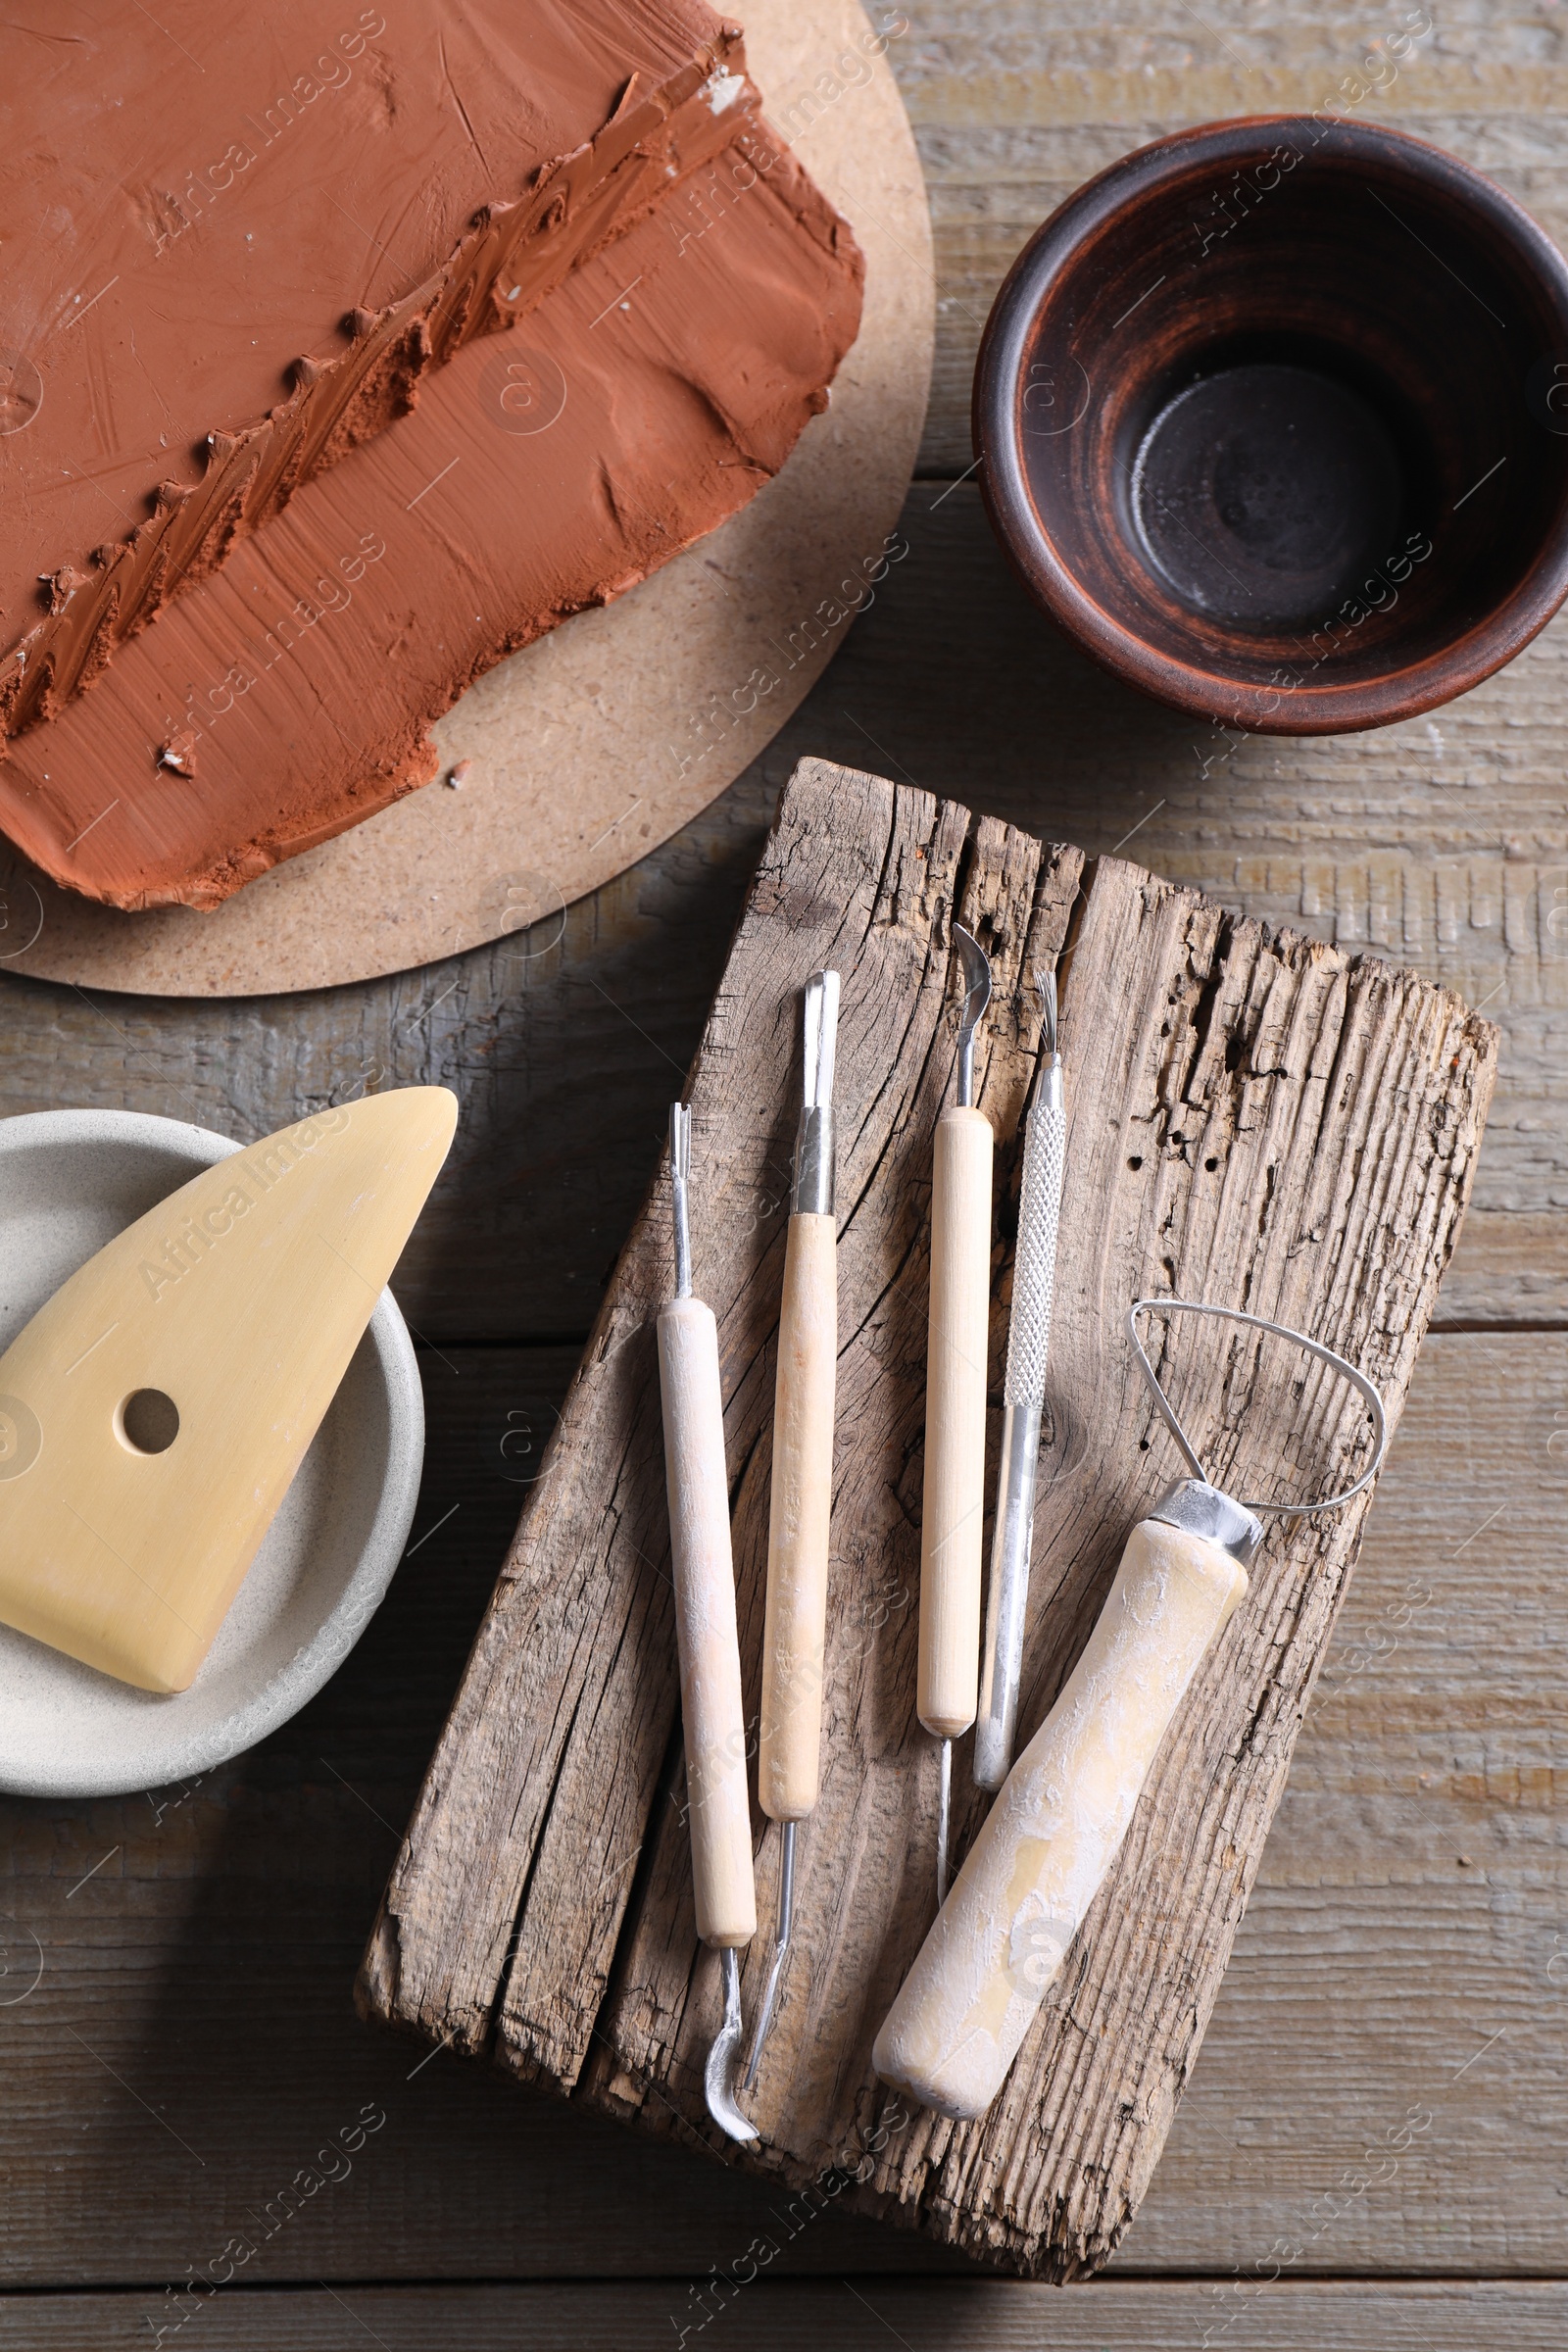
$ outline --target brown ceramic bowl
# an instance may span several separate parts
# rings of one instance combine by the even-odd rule
[[[1279,115],[1208,125],[1145,146],[1087,184],[1054,214],[1019,255],[993,307],[976,368],[973,431],[994,527],[1035,597],[1093,656],[1144,692],[1227,724],[1289,735],[1379,726],[1436,707],[1499,668],[1541,629],[1568,594],[1568,265],[1511,198],[1448,154],[1384,126]]]

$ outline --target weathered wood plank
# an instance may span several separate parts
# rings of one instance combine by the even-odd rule
[[[507,1568],[442,1753],[463,1755],[462,1776],[436,1761],[416,1841],[484,1857],[482,1869],[450,1874],[407,1933],[387,1921],[371,2003],[483,2049],[505,1977],[504,2050],[545,2080],[572,2086],[589,2051],[674,1716],[673,1644],[658,1397],[651,1380],[649,1306],[668,1290],[668,1205],[645,1206],[590,1349],[527,1544]],[[925,1050],[943,1015],[947,956],[931,954],[931,924],[955,899],[967,813],[906,795],[875,840],[848,825],[837,840],[819,826],[808,857],[792,863],[786,840],[766,858],[754,901],[768,916],[739,940],[702,1050],[709,1067],[734,1069],[734,1093],[697,1108],[693,1216],[704,1290],[718,1316],[728,1385],[757,1428],[771,1401],[770,1333],[794,1111],[780,1079],[791,1063],[797,992],[815,963],[839,960],[849,976],[875,939],[877,973],[841,1020],[840,1081],[861,1126],[844,1147],[840,1195],[847,1205],[879,1171],[888,1145],[939,1081],[924,1072]],[[995,830],[995,870],[971,913],[1004,957],[998,981],[1015,983],[1028,930],[1038,851]],[[882,1288],[918,1233],[912,1203],[890,1232],[875,1211],[841,1210],[840,1283]],[[1070,853],[1042,895],[1045,954],[1054,956],[1076,884],[1079,860]],[[998,1080],[1016,1117],[1020,1070],[1015,1040],[998,1025]],[[488,1751],[478,1779],[467,1771],[472,1740]],[[625,1767],[607,1784],[600,1768],[608,1748]]]
[[[266,2294],[231,2289],[210,2298],[146,2289],[76,2296],[0,2297],[0,2352],[75,2352],[85,2340],[100,2346],[150,2342],[149,2328],[199,2322],[201,2343],[224,2352],[358,2352],[368,2337],[398,2352],[668,2352],[722,2321],[721,2342],[745,2352],[793,2352],[806,2339],[825,2352],[857,2352],[891,2335],[910,2352],[945,2352],[957,2343],[984,2352],[1168,2352],[1208,2341],[1253,2352],[1473,2352],[1476,2345],[1508,2345],[1511,2352],[1558,2352],[1568,2326],[1568,2285],[1556,2279],[1524,2283],[1276,2285],[1240,2307],[1246,2326],[1218,2335],[1231,2311],[1212,2286],[1106,2283],[1076,2293],[999,2282],[910,2284],[886,2278],[791,2286],[761,2280],[732,2298],[703,2280],[645,2285],[297,2286]]]
[[[796,991],[815,962],[845,966],[840,1445],[826,1786],[808,1838],[801,1931],[758,2101],[759,2164],[799,2188],[830,2162],[855,2162],[882,2103],[868,2072],[869,2038],[928,1921],[935,1753],[910,1721],[912,1608],[866,1628],[866,1589],[913,1598],[929,1135],[950,1072],[947,925],[959,910],[993,951],[1000,1019],[980,1097],[1006,1141],[1020,1109],[1038,1002],[1018,982],[1062,937],[1074,871],[1060,852],[1036,876],[1029,843],[982,823],[965,862],[963,810],[808,762],[783,806],[691,1083],[701,1163],[694,1217],[725,1367],[744,1652],[755,1680],[777,1281],[754,1212],[793,1118],[787,1080]],[[1058,1279],[1055,1379],[1024,1719],[1038,1721],[1088,1631],[1145,1486],[1151,1413],[1112,1336],[1118,1305],[1151,1287],[1235,1299],[1308,1326],[1374,1370],[1396,1415],[1470,1185],[1496,1041],[1451,996],[1379,964],[1246,924],[1115,859],[1097,868],[1062,978],[1073,1180]],[[510,2069],[677,2136],[708,2136],[700,2064],[715,2024],[713,1971],[694,1962],[677,1776],[662,1775],[675,1711],[656,1399],[646,1360],[648,1317],[669,1279],[657,1190],[625,1254],[420,1800],[361,1984],[368,2011],[496,2055]],[[1144,2191],[1213,2001],[1358,1533],[1360,1509],[1280,1540],[1180,1719],[1064,1983],[991,2117],[970,2129],[905,2117],[861,2199],[992,2258],[1066,2274],[1104,2261]],[[1302,1428],[1288,1377],[1175,1341],[1169,1350],[1220,1475],[1299,1492],[1303,1452],[1348,1473],[1366,1442],[1363,1419],[1308,1380]]]

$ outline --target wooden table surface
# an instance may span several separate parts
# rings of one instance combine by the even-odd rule
[[[909,550],[784,736],[702,820],[556,926],[405,977],[316,997],[182,1005],[0,980],[0,1111],[101,1102],[190,1117],[246,1140],[360,1087],[440,1080],[463,1099],[461,1139],[397,1284],[420,1342],[431,1431],[416,1550],[360,1647],[327,1690],[279,1736],[196,1785],[96,1803],[8,1802],[0,1951],[0,2347],[149,2342],[326,2347],[651,2346],[682,2343],[952,2346],[1544,2347],[1568,2341],[1568,1821],[1560,1520],[1568,1484],[1568,1275],[1556,1216],[1568,1196],[1567,620],[1465,703],[1376,736],[1300,743],[1214,736],[1094,674],[1026,604],[996,554],[965,468],[967,370],[993,288],[1023,236],[1071,185],[1141,139],[1189,121],[1352,96],[1365,45],[1422,11],[1269,0],[1121,0],[1112,20],[1081,6],[921,5],[891,50],[919,135],[938,231],[940,353],[930,426],[903,522]],[[1144,2210],[1108,2277],[1078,2292],[993,2281],[868,2223],[771,2207],[757,2183],[514,2091],[494,2075],[359,2024],[349,1990],[368,1925],[544,1435],[660,1145],[780,781],[808,750],[906,778],[1097,852],[1136,835],[1142,860],[1245,908],[1410,961],[1458,987],[1504,1029],[1503,1065],[1472,1208],[1209,2035]],[[1433,29],[1367,112],[1432,136],[1496,175],[1561,238],[1568,230],[1568,9],[1432,0]],[[178,2289],[228,2265],[233,2285],[211,2300]]]

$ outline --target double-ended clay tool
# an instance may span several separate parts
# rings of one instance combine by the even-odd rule
[[[816,1806],[819,1786],[837,1347],[835,1162],[832,1100],[840,975],[824,969],[808,980],[804,1000],[804,1100],[798,1127],[781,1303],[775,1398],[759,1758],[759,1794],[763,1813],[782,1825],[776,1939],[744,2082],[754,2087],[791,1945],[797,1827]]]
[[[1117,1854],[1159,1743],[1200,1663],[1250,1587],[1246,1570],[1262,1539],[1261,1511],[1294,1518],[1339,1510],[1362,1491],[1380,1468],[1386,1443],[1384,1406],[1374,1384],[1341,1356],[1289,1326],[1228,1308],[1166,1298],[1137,1301],[1126,1319],[1132,1342],[1160,1412],[1191,1469],[1133,1529],[1102,1616],[1050,1715],[1013,1767],[876,2038],[872,2059],[879,2077],[950,2118],[972,2121],[991,2106],[1075,1934]],[[1342,1375],[1367,1400],[1375,1437],[1370,1465],[1344,1493],[1317,1503],[1241,1503],[1212,1485],[1162,1390],[1138,1336],[1137,1319],[1146,1310],[1220,1317],[1288,1340]]]
[[[1057,1045],[1056,986],[1054,972],[1043,976],[1044,1041],[1035,1100],[1027,1117],[1005,1370],[1004,1405],[973,1773],[976,1784],[991,1790],[1002,1787],[1012,1762],[1028,1592],[1039,1446],[1049,1348],[1066,1136],[1062,1063]]]
[[[739,1953],[756,1932],[756,1912],[744,1722],[716,1323],[711,1309],[692,1293],[689,1212],[690,1111],[678,1102],[670,1110],[675,1290],[658,1316],[657,1327],[696,1919],[699,1938],[721,1954],[724,2018],[708,2055],[705,2077],[707,2103],[713,2121],[737,2142],[759,2135],[735,2103],[731,2079],[742,2035]]]
[[[0,1357],[0,1620],[116,1679],[163,1694],[191,1685],[340,1383],[450,1148],[458,1102],[445,1088],[397,1090],[321,1111],[209,1166],[126,1228],[62,1285]]]
[[[978,1699],[994,1134],[989,1120],[973,1105],[975,1034],[991,998],[991,967],[976,939],[956,922],[952,928],[964,981],[964,1004],[957,1043],[957,1102],[940,1114],[934,1136],[926,1413],[916,1711],[922,1726],[942,1742],[936,1868],[938,1904],[946,1900],[951,1819],[952,1742],[975,1722]]]

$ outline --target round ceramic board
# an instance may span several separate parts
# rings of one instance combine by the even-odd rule
[[[74,1797],[169,1789],[252,1745],[298,1711],[341,1664],[375,1610],[404,1552],[417,1497],[423,1447],[422,1391],[412,1342],[390,1292],[383,1292],[363,1341],[192,1686],[169,1696],[125,1685],[7,1627],[0,1625],[0,1791]],[[0,1121],[0,1352],[70,1275],[131,1222],[199,1171],[242,1147],[203,1128],[156,1116],[110,1110],[62,1110]]]
[[[749,61],[770,120],[855,229],[868,264],[862,324],[822,416],[812,419],[781,473],[739,514],[612,606],[581,614],[487,674],[435,727],[442,778],[327,844],[275,868],[210,914],[178,907],[130,916],[58,889],[19,867],[0,905],[0,968],[95,988],[181,996],[249,996],[352,982],[432,961],[549,917],[638,860],[713,800],[762,750],[826,664],[873,585],[910,477],[929,394],[934,318],[930,224],[915,144],[886,57],[871,57],[872,27],[855,0],[753,0],[742,10]],[[443,780],[460,760],[472,762],[459,790]]]

